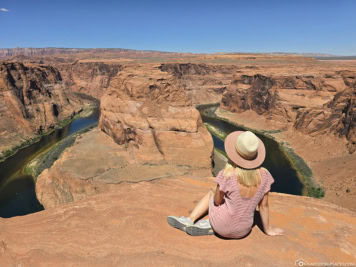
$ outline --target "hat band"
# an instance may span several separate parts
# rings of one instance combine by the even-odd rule
[[[237,145],[235,145],[235,148],[239,155],[248,160],[252,160],[256,158],[257,156],[257,151],[252,155],[248,156],[250,155],[247,155],[240,151]]]

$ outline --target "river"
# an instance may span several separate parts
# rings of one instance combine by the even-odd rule
[[[292,165],[292,164],[286,155],[281,149],[280,145],[273,139],[261,134],[254,132],[263,142],[266,148],[266,157],[262,166],[269,170],[275,181],[271,188],[271,192],[277,192],[296,195],[303,195],[304,190],[304,186],[301,182],[296,169]],[[211,125],[218,129],[225,134],[228,134],[234,131],[245,131],[246,129],[236,126],[216,117],[215,112],[217,105],[200,106],[198,109],[201,114],[203,122]],[[224,146],[224,142],[219,138],[213,134],[212,135],[214,143],[214,147],[224,152],[225,152]]]
[[[43,210],[43,206],[37,201],[35,190],[35,180],[31,175],[25,174],[24,169],[29,162],[36,157],[65,138],[87,127],[97,124],[99,116],[99,109],[95,108],[91,115],[87,117],[79,117],[69,124],[60,129],[56,129],[48,135],[44,135],[39,141],[27,147],[22,149],[12,156],[0,163],[0,217],[6,218],[28,214]]]
[[[6,218],[28,214],[43,210],[43,206],[37,201],[35,190],[35,181],[33,176],[24,173],[24,169],[27,164],[36,157],[65,138],[87,127],[98,124],[99,110],[97,107],[94,112],[88,117],[80,117],[61,129],[56,129],[51,133],[42,137],[40,141],[29,146],[21,150],[11,157],[0,163],[0,217]],[[266,158],[263,164],[273,175],[275,182],[272,186],[271,191],[297,195],[302,195],[303,189],[303,184],[301,183],[297,172],[281,149],[278,143],[272,139],[256,133],[266,146]],[[206,115],[205,110],[217,108],[213,105],[206,107],[197,107],[201,113],[203,121],[212,125],[227,134],[233,131],[245,129],[235,126],[218,118]],[[223,141],[212,134],[215,148],[224,151]]]

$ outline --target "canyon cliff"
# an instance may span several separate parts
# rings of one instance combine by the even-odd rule
[[[249,110],[253,110],[259,115],[264,115],[270,120],[277,120],[285,122],[285,127],[290,127],[292,123],[294,129],[309,135],[317,135],[334,134],[341,137],[345,136],[349,142],[347,145],[351,154],[355,149],[355,136],[356,114],[355,108],[356,82],[356,74],[348,72],[347,75],[342,72],[331,73],[316,77],[311,75],[307,76],[266,76],[258,74],[253,76],[243,75],[236,77],[223,95],[220,106],[223,109],[232,112],[241,113]],[[315,101],[302,101],[297,98],[304,98],[307,96]],[[288,94],[287,90],[296,90]],[[325,101],[333,96],[329,102]]]
[[[36,188],[37,197],[47,210],[29,215],[0,220],[0,262],[7,265],[39,266],[86,265],[187,265],[218,266],[225,265],[284,266],[295,265],[296,260],[302,259],[308,262],[355,262],[356,249],[355,244],[356,220],[354,196],[356,192],[355,161],[356,153],[350,154],[347,149],[354,140],[354,85],[352,72],[345,72],[345,64],[332,66],[294,56],[282,62],[280,57],[253,55],[189,55],[185,63],[145,58],[139,63],[132,58],[106,62],[97,58],[91,62],[84,60],[69,62],[53,61],[53,68],[58,69],[63,83],[62,91],[66,94],[68,89],[101,97],[99,128],[78,136],[74,144],[65,150],[51,168],[44,170],[37,179]],[[169,226],[165,220],[168,215],[186,215],[206,192],[217,185],[211,180],[211,157],[213,142],[193,105],[223,100],[217,115],[252,128],[267,131],[279,142],[289,145],[309,163],[316,177],[326,188],[325,200],[275,193],[270,194],[270,221],[273,226],[284,228],[286,236],[270,237],[262,233],[260,217],[256,211],[254,227],[250,235],[243,239],[226,241],[215,236],[191,237]],[[315,117],[307,117],[320,109],[328,115],[320,118],[334,123],[318,132],[309,131]]]
[[[326,161],[343,158],[345,154],[344,148],[348,148],[349,153],[354,151],[354,121],[352,89],[354,85],[353,65],[348,72],[336,63],[332,68],[322,63],[292,58],[282,64],[277,56],[275,64],[270,64],[272,57],[267,59],[269,64],[265,64],[262,57],[248,59],[239,55],[242,63],[235,64],[219,63],[203,63],[199,62],[193,63],[121,63],[125,60],[78,60],[72,63],[62,63],[59,59],[53,63],[60,70],[63,81],[73,91],[83,92],[101,99],[101,115],[99,127],[118,144],[123,147],[135,162],[140,165],[161,166],[165,164],[177,166],[187,166],[198,165],[208,166],[208,162],[200,158],[175,156],[186,151],[194,151],[195,144],[199,144],[198,139],[188,139],[194,136],[202,136],[202,126],[198,113],[192,106],[200,104],[221,102],[221,110],[232,112],[232,120],[242,121],[245,126],[259,129],[265,124],[264,130],[282,131],[294,138],[281,139],[281,142],[289,143],[296,137],[308,144],[308,138],[328,137],[340,144],[338,155],[331,156]],[[341,185],[343,192],[327,193],[327,198],[334,194],[333,200],[337,203],[351,202],[354,193],[352,175]],[[328,183],[325,172],[316,167],[314,174],[321,184]],[[305,157],[312,166],[316,156],[309,158],[308,149],[306,145],[297,153]],[[50,172],[58,179],[63,175],[58,168]],[[324,145],[319,145],[316,154],[323,153]],[[150,171],[148,176],[153,178],[162,176]],[[97,177],[94,172],[84,177]],[[352,165],[353,158],[345,160]],[[76,197],[63,197],[69,201]],[[125,170],[130,168],[131,164],[125,165]],[[112,171],[112,166],[103,169]],[[69,153],[67,163],[72,157]],[[128,177],[137,177],[131,173]],[[254,122],[261,122],[256,127]],[[341,166],[334,166],[337,171]],[[351,203],[346,207],[354,207]],[[84,192],[80,198],[85,198]]]
[[[107,64],[100,62],[79,62],[77,61],[73,63],[57,64],[56,65],[61,74],[64,84],[68,87],[74,92],[83,93],[94,97],[98,99],[102,97],[106,90],[109,86],[112,78],[121,70],[122,66],[119,64]]]
[[[132,150],[138,160],[152,163],[169,162],[181,165],[189,165],[204,168],[210,168],[211,163],[208,156],[212,153],[212,140],[202,121],[199,113],[192,104],[192,100],[186,92],[180,81],[171,75],[160,71],[158,67],[153,65],[143,67],[134,65],[125,67],[113,81],[110,88],[101,100],[101,115],[98,127],[111,137],[116,143],[125,145]]]
[[[81,110],[83,106],[81,100],[63,85],[60,73],[57,69],[51,66],[43,65],[25,65],[21,63],[7,62],[2,62],[0,66],[0,151],[10,150],[15,146],[20,144],[25,141],[54,128],[56,124],[65,119],[70,118]]]
[[[356,77],[354,65],[350,63],[350,70],[345,71],[336,63],[326,68],[321,64],[313,69],[298,66],[293,70],[289,69],[285,70],[276,68],[261,68],[258,75],[253,70],[241,75],[236,75],[224,93],[218,110],[217,115],[233,122],[250,128],[269,132],[275,139],[291,148],[307,162],[313,171],[315,180],[327,191],[324,199],[355,210],[356,185],[355,166],[356,161],[355,130],[355,83]]]
[[[193,105],[202,104],[206,104],[220,102],[222,94],[225,92],[227,86],[230,84],[234,74],[238,72],[240,68],[236,65],[216,64],[208,64],[200,63],[202,64],[184,63],[168,63],[160,65],[160,69],[164,72],[167,72],[171,74],[179,80],[184,88],[187,95],[190,98]]]
[[[38,177],[36,187],[37,197],[45,208],[55,207],[60,204],[86,198],[90,195],[112,190],[112,187],[123,182],[135,182],[167,178],[178,175],[207,176],[211,175],[213,144],[212,138],[203,123],[197,109],[191,104],[191,100],[181,83],[176,77],[159,69],[159,65],[126,65],[111,81],[110,86],[101,99],[99,127],[102,132],[96,130],[78,139],[74,146],[65,151],[61,157],[50,169],[46,170]]]

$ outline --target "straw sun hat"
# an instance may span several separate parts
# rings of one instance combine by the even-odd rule
[[[229,134],[226,138],[224,144],[226,152],[228,156],[234,163],[243,168],[248,169],[253,169],[259,167],[263,163],[266,154],[265,147],[262,141],[253,133],[249,131],[236,131]]]

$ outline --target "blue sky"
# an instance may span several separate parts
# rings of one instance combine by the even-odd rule
[[[356,0],[278,0],[212,1],[208,0],[154,1],[144,1],[130,0],[124,1],[60,0],[0,0],[0,23],[1,27],[0,48],[25,47],[78,47],[83,48],[108,47],[166,51],[210,53],[215,52],[315,52],[342,55],[356,55]]]

